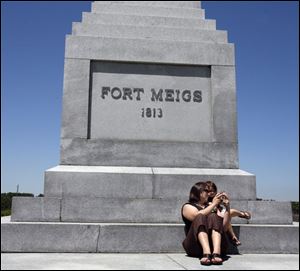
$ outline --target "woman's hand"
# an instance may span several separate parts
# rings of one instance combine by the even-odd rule
[[[215,206],[220,204],[222,200],[221,196],[222,197],[223,196],[223,192],[219,193],[217,193],[213,199],[212,202]]]

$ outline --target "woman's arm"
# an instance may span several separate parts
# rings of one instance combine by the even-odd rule
[[[204,209],[199,211],[197,208],[189,204],[185,204],[183,208],[183,216],[189,220],[192,221],[194,220],[196,216],[200,214],[207,215],[211,212],[218,203],[214,202],[211,203],[211,204]]]

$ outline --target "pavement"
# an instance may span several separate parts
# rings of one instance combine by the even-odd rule
[[[141,254],[133,253],[129,254],[121,253],[1,253],[1,270],[200,270],[255,270],[299,270],[299,254],[258,254],[228,255],[228,259],[219,266],[215,265],[205,266],[200,265],[199,259],[189,257],[182,253],[145,253]],[[0,222],[10,221],[10,217],[2,217]]]
[[[219,266],[215,265],[205,266],[201,266],[198,259],[188,257],[184,254],[131,254],[79,253],[1,253],[1,270],[200,270],[262,270],[299,270],[299,254],[256,254],[230,255],[228,259]]]

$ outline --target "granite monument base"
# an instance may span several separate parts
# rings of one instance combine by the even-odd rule
[[[232,200],[231,207],[252,212],[251,220],[233,218],[234,229],[242,244],[238,249],[230,246],[229,253],[298,253],[298,226],[293,225],[290,202],[262,201],[256,201],[255,176],[239,169],[206,169],[129,167],[71,166],[59,166],[45,171],[45,197],[32,198],[24,197],[14,197],[11,222],[2,224],[1,231],[2,235],[1,252],[114,252],[118,253],[135,252],[184,252],[181,243],[184,238],[184,233],[181,216],[181,205],[187,201],[190,188],[196,182],[202,180],[213,180],[221,190],[228,191]]]
[[[140,252],[165,253],[185,253],[181,244],[184,238],[184,232],[183,225],[179,224],[129,223],[74,223],[52,222],[8,222],[1,224],[1,252],[80,252],[99,253],[103,252],[118,253],[142,253]],[[242,243],[238,248],[229,247],[229,254],[242,253],[260,254],[264,253],[268,254],[273,253],[289,253],[287,254],[299,253],[299,226],[291,225],[234,225],[234,230]]]

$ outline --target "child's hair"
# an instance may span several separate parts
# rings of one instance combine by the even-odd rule
[[[208,188],[209,192],[213,192],[211,191],[216,192],[217,192],[217,187],[215,183],[211,181],[208,181],[206,182],[207,186],[207,190]]]
[[[215,183],[211,181],[207,181],[206,184],[207,184],[207,188],[209,192],[213,192],[217,193],[217,187]],[[213,198],[214,197],[209,196],[208,201],[208,202],[212,202]]]

